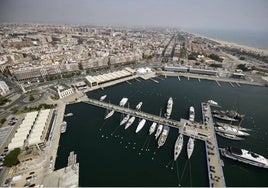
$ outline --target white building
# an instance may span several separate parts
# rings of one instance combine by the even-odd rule
[[[20,125],[19,126],[14,136],[8,146],[8,150],[12,150],[16,148],[23,148],[24,146],[28,146],[40,143],[44,141],[47,129],[47,125],[48,127],[50,121],[49,117],[51,112],[50,108],[45,110],[37,111],[27,113],[24,119]]]
[[[74,92],[73,88],[69,87],[65,86],[67,87],[59,86],[58,86],[57,90],[59,98],[61,99],[70,95],[74,93]]]
[[[8,86],[4,81],[0,81],[0,94],[3,95],[7,94],[9,91],[9,87]]]

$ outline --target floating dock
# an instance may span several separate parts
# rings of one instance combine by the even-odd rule
[[[229,82],[229,83],[234,89],[234,86],[232,82]]]
[[[221,86],[219,82],[220,81],[215,80],[218,86],[220,87]]]

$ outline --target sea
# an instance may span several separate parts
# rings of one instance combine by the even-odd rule
[[[260,31],[240,30],[230,30],[210,29],[188,29],[189,32],[202,35],[213,38],[221,40],[235,43],[252,47],[263,49],[268,49],[268,31]]]
[[[132,186],[155,187],[176,187],[180,186],[187,187],[204,187],[209,186],[204,142],[196,139],[193,153],[191,158],[187,160],[186,148],[188,137],[184,135],[184,146],[176,162],[173,161],[173,155],[174,145],[179,133],[177,129],[171,127],[166,143],[159,150],[154,135],[149,136],[148,131],[152,122],[147,121],[144,127],[139,133],[134,133],[139,121],[136,117],[135,122],[126,130],[118,124],[122,118],[122,114],[116,113],[108,119],[103,120],[107,110],[81,102],[74,104],[67,105],[65,113],[71,113],[75,115],[64,119],[68,123],[66,133],[61,134],[55,168],[58,169],[66,167],[69,153],[73,150],[77,155],[77,160],[80,164],[79,181],[79,186],[85,187],[96,186],[128,187]],[[217,85],[215,81],[192,79],[169,77],[165,78],[161,76],[154,78],[160,82],[156,83],[151,80],[133,80],[102,89],[87,93],[88,97],[98,100],[102,95],[107,95],[106,102],[117,104],[124,96],[129,99],[128,108],[134,108],[141,100],[143,104],[141,110],[148,113],[163,116],[165,111],[168,98],[172,96],[174,103],[171,118],[178,121],[182,118],[187,119],[189,115],[189,107],[194,106],[196,114],[195,120],[201,123],[201,102],[213,99],[221,105],[223,110],[235,110],[246,115],[241,124],[241,126],[251,129],[250,135],[241,141],[235,141],[216,136],[220,147],[235,146],[255,152],[268,158],[268,87],[245,85],[231,87],[230,83],[220,82],[221,86]],[[233,186],[268,187],[268,170],[252,166],[226,158],[222,157],[224,164],[223,169],[227,186]]]

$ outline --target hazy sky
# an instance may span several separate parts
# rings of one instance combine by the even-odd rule
[[[242,30],[263,30],[268,31],[268,0],[187,0],[183,1],[179,0],[0,0],[0,22],[21,22],[50,23],[89,24],[105,25],[146,26],[166,26],[186,28],[208,28],[232,30],[233,29]]]

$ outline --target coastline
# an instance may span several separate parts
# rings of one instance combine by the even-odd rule
[[[198,37],[199,37],[214,41],[215,42],[219,43],[221,46],[225,46],[243,49],[246,49],[244,50],[260,53],[266,55],[268,55],[268,49],[260,48],[255,47],[242,44],[239,44],[235,42],[226,41],[224,40],[212,37],[206,36],[202,34],[191,32],[185,31]]]

